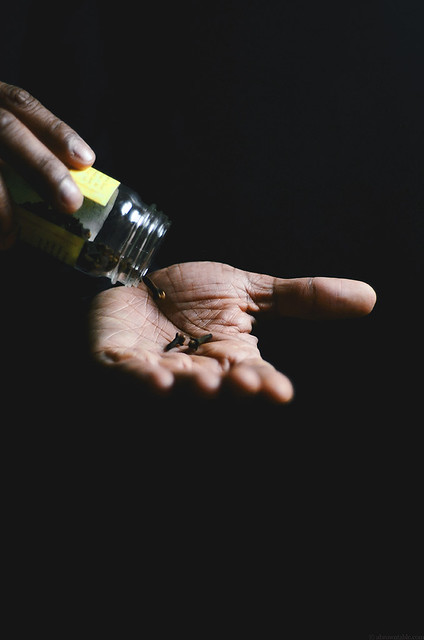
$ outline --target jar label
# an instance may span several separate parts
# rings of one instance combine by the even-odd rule
[[[75,266],[82,249],[85,243],[85,239],[76,235],[52,222],[42,218],[24,207],[16,207],[21,229],[21,238],[27,243],[37,248],[71,266]]]
[[[53,256],[71,266],[75,266],[87,238],[84,228],[77,218],[68,214],[60,214],[56,212],[46,203],[42,199],[22,177],[6,165],[2,168],[10,194],[15,203],[15,210],[20,228],[20,237],[27,243]]]
[[[70,170],[72,177],[85,197],[103,206],[106,205],[117,188],[121,184],[116,179],[112,178],[92,167],[90,167],[84,170]]]

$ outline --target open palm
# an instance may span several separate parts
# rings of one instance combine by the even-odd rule
[[[189,380],[196,390],[209,394],[217,393],[224,380],[247,393],[262,393],[278,402],[288,402],[294,393],[290,381],[261,357],[257,344],[257,338],[250,333],[256,313],[273,312],[283,316],[320,318],[361,316],[370,312],[375,302],[375,293],[367,284],[357,281],[329,278],[307,278],[285,279],[243,271],[225,264],[210,262],[192,262],[174,265],[155,272],[152,276],[153,282],[167,293],[165,299],[158,301],[143,283],[137,288],[117,287],[101,293],[95,298],[90,316],[90,327],[93,352],[97,360],[106,365],[120,368],[162,391],[169,390],[180,380]],[[212,338],[194,350],[188,346],[188,339],[212,333]],[[167,345],[173,340],[177,332],[186,336],[185,344],[166,350]]]

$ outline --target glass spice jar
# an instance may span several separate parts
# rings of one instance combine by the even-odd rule
[[[170,225],[169,219],[153,205],[147,206],[133,190],[94,168],[82,170],[70,170],[71,175],[84,196],[83,206],[73,215],[58,212],[49,205],[17,174],[7,167],[5,173],[6,182],[16,207],[22,240],[67,264],[92,276],[107,276],[113,284],[118,282],[128,286],[137,285],[146,273],[153,257]]]

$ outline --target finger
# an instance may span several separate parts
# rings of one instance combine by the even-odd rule
[[[84,140],[70,127],[58,118],[25,90],[15,86],[0,82],[0,106],[11,113],[24,124],[58,157],[68,166],[78,169],[90,166],[95,160],[95,153]]]
[[[119,351],[107,350],[94,354],[97,361],[122,373],[138,379],[147,384],[153,389],[159,392],[163,392],[167,391],[174,385],[175,379],[174,375],[170,370],[155,363],[150,363],[147,361],[140,361],[140,359],[132,354]]]
[[[73,180],[66,166],[24,125],[11,113],[0,108],[0,153],[3,158],[29,181],[45,200],[50,202],[55,208],[66,213],[73,213],[82,205],[83,197],[79,189]]]
[[[176,382],[191,386],[195,390],[205,395],[213,395],[220,387],[222,380],[222,371],[217,361],[211,358],[199,356],[193,359],[185,354],[169,354],[163,359],[162,365],[174,373]]]
[[[10,248],[13,244],[17,235],[17,227],[14,216],[12,205],[7,188],[2,176],[0,175],[0,250],[5,250]]]
[[[120,370],[125,373],[135,377],[149,385],[151,389],[160,392],[164,392],[168,391],[176,385],[182,385],[191,389],[203,395],[213,395],[219,388],[223,377],[211,371],[203,371],[201,367],[191,367],[190,369],[174,367],[170,368],[168,363],[164,366],[141,361],[136,357],[129,357],[124,360],[120,360],[116,363],[116,356],[111,359],[102,357],[99,360]]]
[[[157,391],[167,391],[174,385],[175,379],[174,375],[170,371],[163,367],[159,366],[153,367],[147,367],[143,370],[138,367],[138,373],[139,377],[144,378],[151,387]]]
[[[227,377],[230,382],[240,390],[248,394],[256,394],[260,392],[276,402],[283,403],[287,403],[291,401],[294,394],[293,387],[290,381],[286,376],[278,372],[272,365],[262,362],[259,364],[249,365],[244,363],[238,364],[232,367],[229,372]]]
[[[261,387],[261,380],[259,374],[250,366],[240,364],[232,367],[228,372],[227,379],[237,388],[249,394],[254,394],[258,393]]]
[[[369,285],[363,282],[349,279],[320,277],[285,279],[254,275],[252,279],[253,288],[250,292],[252,299],[257,303],[260,310],[274,310],[281,315],[286,316],[317,319],[326,318],[347,318],[364,316],[372,311],[376,301],[376,293]]]
[[[192,374],[192,381],[195,388],[201,393],[208,396],[213,395],[217,392],[221,385],[222,379],[222,375],[217,374],[216,372],[204,370],[195,370]]]
[[[274,369],[266,370],[264,369],[261,376],[262,384],[262,392],[273,401],[280,403],[288,403],[293,399],[294,391],[292,384],[286,376],[280,372]]]

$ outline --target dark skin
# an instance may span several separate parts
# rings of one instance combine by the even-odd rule
[[[274,401],[284,403],[290,401],[293,395],[293,388],[289,379],[262,358],[257,345],[257,338],[251,334],[255,315],[273,313],[283,316],[307,318],[332,318],[359,317],[370,312],[375,302],[375,293],[367,284],[351,280],[332,278],[307,278],[285,279],[243,271],[225,264],[210,262],[192,262],[174,265],[156,272],[151,276],[155,284],[167,292],[164,300],[157,299],[143,283],[137,288],[122,287],[108,290],[98,295],[93,304],[90,320],[93,351],[98,361],[110,367],[118,368],[159,390],[168,392],[180,381],[190,381],[195,391],[210,395],[218,393],[224,382],[229,382],[232,388],[250,394],[260,393]],[[168,351],[166,347],[177,333],[197,337],[212,332],[212,338],[194,350],[189,347],[188,340]]]
[[[83,196],[71,176],[68,169],[82,169],[92,165],[96,155],[74,130],[54,115],[24,89],[0,82],[0,249],[7,249],[15,242],[17,229],[12,204],[1,171],[2,164],[7,163],[24,176],[40,195],[59,211],[71,214],[77,211],[83,202]]]
[[[255,315],[268,313],[301,318],[339,318],[364,316],[372,310],[376,297],[372,288],[363,282],[334,278],[307,278],[285,279],[243,271],[227,265],[213,262],[195,262],[174,265],[156,272],[151,276],[155,285],[166,292],[166,298],[160,299],[143,283],[137,288],[117,287],[99,294],[94,300],[90,316],[90,325],[92,349],[96,359],[106,367],[113,367],[162,392],[170,393],[179,381],[189,381],[194,391],[209,395],[218,394],[224,382],[230,382],[232,387],[248,394],[262,394],[273,401],[284,403],[292,399],[293,389],[290,380],[261,357],[256,338],[251,333]],[[57,209],[71,215],[81,206],[83,198],[68,169],[84,169],[94,162],[95,154],[78,134],[22,89],[0,82],[0,249],[6,249],[13,245],[17,230],[12,203],[1,175],[1,165],[7,163],[23,175],[40,194]],[[188,341],[167,351],[166,346],[175,338],[176,332],[196,339],[211,332],[212,338],[194,350],[188,346]]]

